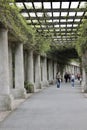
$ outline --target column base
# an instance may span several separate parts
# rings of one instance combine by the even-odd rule
[[[43,81],[42,84],[43,87],[49,87],[49,82],[47,81]]]
[[[85,88],[84,93],[87,93],[87,89],[86,90]]]
[[[49,80],[49,85],[53,85],[54,81],[53,83],[53,80]]]
[[[23,89],[12,89],[11,92],[14,98],[21,99],[27,98],[26,97],[26,92],[25,88]]]
[[[57,82],[55,78],[53,81],[53,84],[57,84],[55,83]]]
[[[87,93],[87,86],[84,81],[83,83],[82,81],[81,89],[82,87],[82,92],[85,93]]]
[[[87,88],[85,86],[82,90],[82,92],[87,93]]]
[[[13,108],[13,99],[14,99],[12,95],[9,95],[5,94],[7,95],[3,94],[5,95],[0,95],[0,111],[12,110]]]
[[[35,83],[35,90],[38,89],[42,89],[42,82],[38,83]]]

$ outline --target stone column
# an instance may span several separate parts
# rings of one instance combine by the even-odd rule
[[[13,87],[13,72],[12,59],[12,48],[10,43],[8,47],[9,57],[9,84],[11,90]]]
[[[48,86],[49,85],[47,79],[47,58],[45,57],[44,56],[43,61],[42,71],[43,77],[43,86]]]
[[[87,52],[86,50],[82,57],[82,71],[83,69],[82,74],[82,91],[87,93]]]
[[[41,73],[40,60],[40,55],[36,55],[35,58],[35,87],[36,89],[40,89],[42,87],[41,84]]]
[[[28,56],[27,51],[24,51],[24,81],[27,81],[27,74],[28,62]]]
[[[75,74],[75,68],[73,64],[73,74]]]
[[[86,74],[84,66],[82,69],[82,91],[83,93],[86,88]]]
[[[34,78],[33,71],[34,67],[33,69],[33,51],[29,51],[28,54],[28,71],[27,69],[28,73],[27,78],[29,82],[34,83],[34,79],[32,78]]]
[[[8,110],[12,109],[12,101],[13,99],[11,95],[10,94],[9,79],[9,66],[8,62],[9,64],[8,57],[8,31],[5,29],[0,29],[0,110]]]
[[[48,64],[49,74],[49,83],[52,84],[53,84],[53,71],[52,64],[52,60],[49,60],[49,66]]]
[[[15,98],[25,98],[26,94],[24,87],[24,69],[23,56],[23,44],[17,44],[15,50],[15,96],[14,94]]]
[[[33,59],[33,51],[29,51],[28,54],[28,63],[27,76],[27,81],[33,84],[34,84],[34,72]]]
[[[57,63],[58,62],[54,61],[54,80],[56,84],[56,79],[57,67]]]

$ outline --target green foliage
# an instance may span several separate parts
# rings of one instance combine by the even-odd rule
[[[14,2],[14,0],[0,0],[2,4],[9,4],[10,2]]]
[[[36,33],[35,38],[35,47],[36,51],[40,52],[44,53],[42,52],[48,52],[46,51],[50,50],[51,39],[50,39],[49,35]]]
[[[36,51],[39,52],[46,52],[50,49],[50,45],[51,41],[49,37],[50,36],[46,37],[47,34],[43,34],[43,35],[38,33],[33,29],[32,28],[32,27],[27,25],[26,21],[20,13],[19,14],[20,9],[17,8],[14,4],[10,6],[9,3],[9,2],[13,2],[13,0],[0,0],[3,2],[0,2],[0,26],[3,27],[7,28],[9,31],[10,36],[9,34],[9,36],[12,41],[14,41],[19,42],[19,41],[23,43],[29,44],[29,48],[31,48]]]
[[[34,85],[33,84],[28,82],[29,81],[25,81],[24,86],[28,94],[29,93],[33,93],[34,91]]]
[[[52,50],[64,51],[65,50],[75,48],[73,44],[71,42],[70,44],[68,43],[66,44],[56,44],[52,45]]]
[[[75,48],[74,47],[70,47],[70,48],[64,46],[61,48],[62,47],[56,48],[53,46],[52,46],[50,51],[49,52],[50,55],[55,58],[56,57],[59,64],[63,64],[64,66],[69,63],[71,59],[78,59],[79,57]]]
[[[69,52],[68,55],[66,52],[70,50],[73,50],[74,46],[71,44],[62,45],[56,44],[53,46],[50,44],[52,43],[50,34],[44,33],[46,34],[41,33],[37,33],[32,27],[27,25],[26,21],[23,17],[19,12],[20,11],[14,4],[10,6],[9,3],[10,2],[14,2],[14,0],[1,0],[0,5],[0,26],[3,27],[3,26],[8,29],[10,36],[11,38],[12,36],[13,41],[19,42],[20,40],[23,43],[29,44],[29,47],[36,51],[40,53],[47,52],[49,51],[53,56],[58,57],[59,63],[64,63],[64,64],[69,61],[70,57],[71,59],[72,57],[73,56],[69,57],[70,56]],[[80,32],[81,32],[76,45],[77,50],[81,53],[83,49],[83,52],[87,47],[86,43],[87,39],[86,35],[87,25],[87,21],[84,21],[81,28]],[[45,13],[44,15],[49,18],[49,16]],[[61,59],[65,59],[65,62],[64,60],[62,61]],[[66,56],[69,55],[68,57]],[[65,58],[64,56],[65,54]]]
[[[74,43],[75,46],[77,50],[80,57],[81,57],[83,53],[84,53],[87,48],[87,19],[83,19],[83,21],[78,32],[79,36],[76,42],[77,43]],[[87,4],[85,4],[85,8],[87,11]]]
[[[84,52],[87,48],[87,20],[84,20],[82,24],[78,33],[79,33],[79,36],[76,43],[75,44],[77,50],[79,55],[81,56],[83,52],[84,54]]]
[[[13,2],[13,0],[2,0],[2,2],[0,2],[0,24],[1,22],[0,26],[7,28],[11,34],[12,34],[15,40],[17,39],[17,41],[20,41],[24,43],[30,41],[30,43],[32,42],[33,38],[32,32],[33,32],[32,28],[27,26],[27,24],[23,17],[22,16],[21,14],[20,16],[19,9],[14,5],[10,6],[9,3],[9,2]]]

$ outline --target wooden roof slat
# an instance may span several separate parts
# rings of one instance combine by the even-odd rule
[[[58,24],[63,25],[67,24],[65,23],[70,24],[77,24],[77,25],[81,22],[76,22],[78,21],[74,22],[60,22],[62,23],[58,22],[48,22],[44,23],[46,22],[42,23],[42,25],[50,25],[48,26],[53,25],[60,25]],[[33,23],[33,25],[41,25],[38,23]],[[31,25],[31,23],[28,23],[28,25]]]
[[[44,19],[49,20],[51,20],[53,18],[54,20],[57,19],[66,19],[68,17],[61,16],[57,16],[59,17],[56,16],[54,17],[44,17]],[[73,18],[78,19],[82,19],[84,17],[84,19],[87,19],[87,16],[76,16],[77,17],[73,16],[69,16],[68,19],[75,19]],[[29,17],[31,18],[25,17],[26,20],[35,20],[36,19],[37,21],[37,17]],[[38,17],[39,20],[43,20],[43,17]]]
[[[15,2],[72,2],[70,1],[74,2],[77,2],[77,0],[15,0]],[[78,1],[82,1],[84,0],[80,0]]]
[[[49,32],[53,35],[50,37],[54,40],[57,39],[58,43],[70,43],[74,41],[79,36],[78,33],[78,29],[80,25],[82,22],[83,18],[86,19],[87,19],[87,16],[85,14],[87,11],[87,9],[85,8],[80,8],[80,5],[83,0],[15,0],[16,3],[23,3],[24,7],[25,8],[21,9],[20,13],[27,13],[28,15],[28,17],[26,17],[23,15],[26,20],[28,25],[33,25],[33,26],[36,30],[37,31],[42,34],[46,32],[49,33]],[[60,2],[60,7],[53,8],[53,3],[51,2]],[[34,6],[34,2],[41,2],[41,8],[36,8],[36,6]],[[78,2],[78,4],[77,8],[71,8],[72,1],[73,2]],[[69,2],[69,5],[67,9],[66,7],[62,7],[62,2]],[[44,4],[44,2],[50,2],[50,8],[46,8]],[[27,8],[27,1],[28,3],[30,2],[32,3],[32,7],[31,8]],[[32,13],[35,13],[35,16],[32,16]],[[82,13],[80,17],[80,12],[83,12],[83,15]],[[39,14],[40,12],[42,15],[41,17]],[[61,38],[56,37],[58,36],[62,37]],[[58,12],[58,16],[56,15]],[[35,21],[36,19],[37,21],[37,22]],[[65,38],[63,38],[64,35]],[[87,1],[83,1],[86,2],[87,2]],[[63,15],[66,14],[65,16]],[[26,1],[26,5],[25,3]],[[75,11],[75,15],[74,13]],[[28,21],[29,19],[29,23]],[[45,15],[46,14],[48,15]],[[59,26],[56,26],[57,25]],[[55,37],[52,37],[53,36]]]
[[[67,29],[65,28],[70,29],[71,29],[71,27],[56,27],[56,29]],[[73,27],[73,29],[77,29],[79,27]],[[45,27],[43,27],[43,30],[48,29]],[[49,27],[49,29],[53,29],[53,27]],[[38,30],[40,29],[42,28],[38,28]]]
[[[20,13],[21,11],[21,13],[24,12],[34,12],[34,11],[35,10],[35,12],[52,12],[52,11],[55,12],[67,12],[67,9],[62,8],[60,9],[55,9],[51,8],[53,9],[29,9],[25,10],[27,9],[21,9]],[[75,9],[74,8],[70,8],[69,11],[70,12],[82,12],[87,11],[87,9],[83,8],[79,8]]]

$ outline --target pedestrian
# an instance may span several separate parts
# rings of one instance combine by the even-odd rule
[[[80,86],[82,82],[82,76],[80,74]]]
[[[60,72],[59,74],[57,71],[56,75],[57,83],[57,88],[60,88],[61,78]]]
[[[75,77],[73,73],[71,76],[71,83],[72,87],[74,87],[75,81]]]
[[[65,82],[67,83],[68,79],[68,75],[67,71],[64,75]]]

